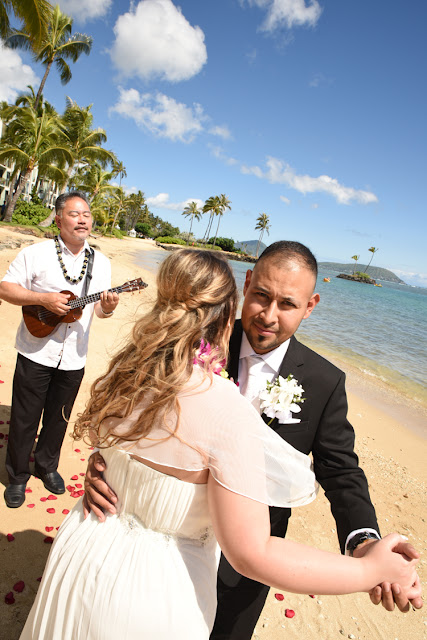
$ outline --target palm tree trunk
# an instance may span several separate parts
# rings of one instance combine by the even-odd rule
[[[34,105],[34,109],[36,112],[41,98],[42,92],[43,90],[52,65],[53,63],[53,58],[48,64],[46,68],[46,70],[40,85],[37,93]]]
[[[53,223],[56,213],[55,207],[48,216],[48,217],[41,221],[39,224],[40,227],[46,227],[50,226]]]
[[[188,237],[187,241],[187,245],[189,244],[191,233],[193,221],[193,216],[194,218],[193,214],[191,217],[190,228]]]
[[[219,228],[221,219],[221,216],[218,216],[219,220],[218,218],[218,223],[215,236],[213,246],[215,246],[217,237],[218,235]]]
[[[10,197],[6,210],[4,218],[4,222],[11,222],[14,209],[19,198],[25,186],[28,181],[32,171],[32,168],[27,168],[25,173],[21,173],[16,189],[12,197]]]

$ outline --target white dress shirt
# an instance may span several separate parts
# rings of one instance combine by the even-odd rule
[[[38,338],[31,335],[22,319],[17,332],[15,347],[20,354],[36,363],[65,370],[79,370],[85,366],[88,347],[89,333],[94,310],[94,302],[84,308],[80,319],[72,323],[60,323],[49,336]],[[57,292],[65,290],[70,291],[77,297],[81,296],[85,277],[75,285],[66,281],[59,263],[54,240],[44,242],[36,243],[22,249],[10,265],[3,281],[17,284],[29,290],[40,292]],[[101,252],[95,251],[94,261],[89,293],[97,293],[111,288],[111,263]],[[69,276],[76,278],[81,274],[86,249],[90,249],[87,241],[79,254],[75,256],[59,238],[63,261]]]

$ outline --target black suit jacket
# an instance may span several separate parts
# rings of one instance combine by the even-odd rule
[[[303,388],[305,401],[301,404],[300,423],[290,424],[279,424],[275,418],[270,426],[285,440],[295,448],[306,454],[312,452],[316,477],[323,488],[331,506],[332,513],[336,522],[341,551],[344,552],[345,540],[351,531],[361,528],[372,528],[378,530],[378,526],[374,508],[370,499],[366,476],[358,464],[358,458],[354,451],[354,431],[347,419],[347,400],[345,388],[345,374],[331,363],[292,337],[286,354],[279,372],[285,379],[290,373]],[[237,382],[240,349],[242,336],[242,326],[240,321],[236,321],[230,343],[230,353],[228,367],[229,375]],[[290,509],[271,508],[272,530],[275,535],[284,535],[290,514]],[[271,420],[263,415],[265,422]]]

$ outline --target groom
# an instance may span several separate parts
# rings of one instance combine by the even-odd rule
[[[282,241],[269,246],[260,257],[253,270],[246,273],[241,323],[237,320],[230,342],[229,375],[237,381],[243,394],[257,407],[259,392],[265,389],[267,382],[279,375],[286,379],[290,373],[304,390],[300,413],[295,415],[301,422],[279,424],[275,419],[271,426],[294,447],[307,454],[312,451],[316,476],[330,502],[333,515],[336,521],[341,550],[358,556],[363,555],[365,547],[379,539],[378,527],[374,508],[370,500],[367,482],[354,451],[354,432],[347,419],[347,405],[344,374],[330,363],[297,341],[294,335],[302,320],[309,316],[319,301],[319,295],[314,292],[317,274],[317,263],[309,249],[298,242]],[[218,575],[218,609],[211,640],[250,640],[270,588],[239,575],[222,555]],[[106,467],[98,453],[90,459],[86,481],[86,499],[89,506],[101,518],[99,507],[112,509],[101,493],[115,503],[115,496],[97,473]],[[392,610],[395,601],[400,610],[407,610],[409,603],[397,586],[381,585],[371,595],[372,602],[379,603],[381,599],[386,609]],[[290,509],[270,508],[272,535],[284,537],[290,515]],[[411,602],[418,607],[422,606],[421,597]]]

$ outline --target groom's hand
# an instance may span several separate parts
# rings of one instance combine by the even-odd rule
[[[370,598],[373,604],[377,605],[381,603],[384,608],[389,611],[393,611],[396,605],[401,612],[409,612],[411,605],[416,609],[420,609],[423,605],[421,584],[418,575],[416,580],[409,592],[402,590],[399,584],[395,584],[383,583],[377,586],[369,592]],[[402,541],[394,551],[406,556],[410,559],[417,559],[421,556],[414,547],[407,542]],[[354,556],[359,558],[364,556],[370,544],[376,544],[376,540],[367,540],[356,548],[353,553]]]
[[[83,499],[83,509],[85,519],[91,510],[96,515],[100,522],[105,521],[105,511],[112,514],[116,513],[115,505],[117,501],[117,497],[104,480],[102,475],[106,468],[106,464],[103,458],[99,452],[96,452],[90,456],[84,482],[85,490],[85,495]]]

